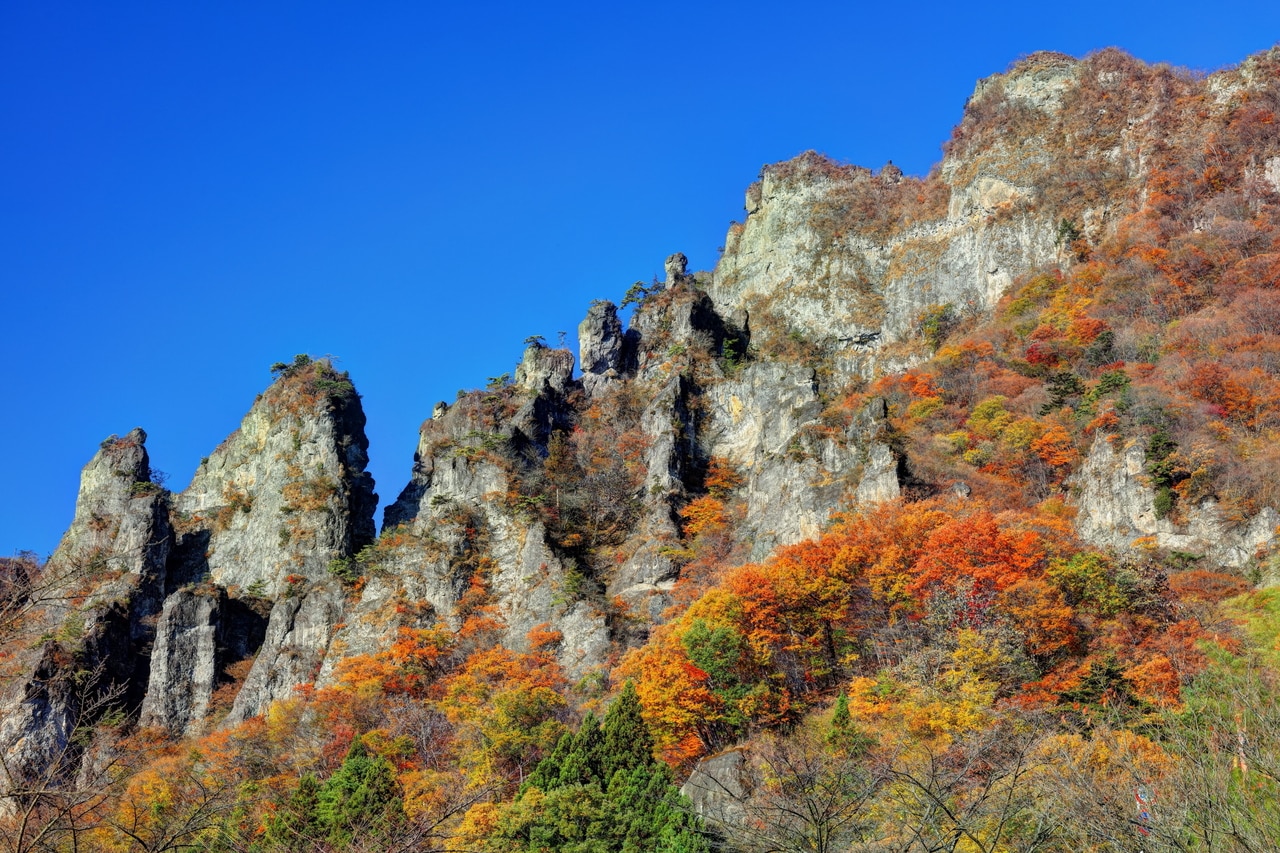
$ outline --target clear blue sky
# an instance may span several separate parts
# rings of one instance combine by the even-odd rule
[[[931,168],[975,81],[1038,49],[1080,54],[1114,44],[1143,58],[1212,71],[1280,41],[1280,4],[1253,2],[895,4],[665,3],[49,3],[0,4],[0,291],[4,299],[4,414],[0,427],[0,554],[52,550],[72,514],[80,469],[105,436],[143,426],[155,465],[181,490],[199,461],[231,431],[268,380],[268,365],[301,352],[337,355],[364,396],[374,475],[385,503],[407,482],[419,424],[436,402],[512,368],[528,335],[574,332],[591,298],[618,298],[631,282],[659,274],[666,254],[683,250],[696,268],[711,268],[730,219],[742,217],[742,193],[762,165],[811,149],[875,168],[890,158],[913,174]]]

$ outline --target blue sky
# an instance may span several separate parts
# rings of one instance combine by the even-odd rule
[[[1144,59],[1212,71],[1280,41],[1280,5],[1251,2],[994,4],[728,3],[366,3],[51,3],[0,4],[0,286],[7,320],[0,344],[7,400],[0,426],[0,554],[51,551],[72,515],[79,471],[105,436],[144,426],[155,466],[171,473],[170,488],[184,488],[199,460],[233,430],[269,377],[269,364],[301,352],[336,355],[364,396],[374,475],[385,504],[407,481],[419,424],[435,402],[514,368],[524,337],[574,331],[592,298],[618,299],[632,281],[652,279],[669,253],[683,250],[695,268],[712,267],[729,221],[742,216],[742,192],[763,165],[811,149],[874,168],[891,159],[912,174],[929,171],[977,78],[1004,70],[1016,57],[1045,48],[1079,55],[1114,44]]]

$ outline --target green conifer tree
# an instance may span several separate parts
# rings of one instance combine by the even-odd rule
[[[279,808],[266,825],[264,836],[265,849],[272,851],[303,851],[313,849],[323,838],[325,833],[321,827],[317,811],[320,784],[314,775],[307,773],[301,777],[297,788],[287,802]]]
[[[358,737],[353,743],[342,765],[318,790],[316,812],[318,821],[331,844],[341,848],[358,834],[367,839],[375,839],[386,834],[404,821],[402,799],[392,766],[385,758],[370,755]]]
[[[641,715],[639,698],[629,682],[606,714],[603,724],[590,713],[576,734],[564,736],[553,751],[534,770],[514,803],[505,809],[487,849],[504,853],[558,851],[569,853],[707,853],[709,847],[700,822],[677,791],[668,768],[653,758],[653,738]]]
[[[545,792],[558,786],[562,767],[573,748],[576,738],[575,732],[568,731],[561,736],[552,752],[541,760],[532,773],[525,779],[520,788],[522,795],[528,788],[535,787]]]
[[[598,718],[593,714],[588,714],[576,735],[572,744],[560,767],[558,788],[570,785],[594,783],[603,788],[605,784],[602,768],[603,735]]]
[[[617,698],[608,709],[603,724],[603,745],[602,768],[605,780],[612,780],[616,771],[636,768],[647,768],[653,765],[653,741],[647,725],[643,719],[638,695],[632,682],[628,681]]]
[[[832,715],[831,728],[827,735],[827,746],[834,754],[845,756],[858,756],[865,752],[872,742],[854,723],[849,712],[847,696],[842,693],[837,699]]]

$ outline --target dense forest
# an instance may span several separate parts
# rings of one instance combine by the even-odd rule
[[[1280,49],[1208,78],[1106,50],[1081,60],[1038,53],[979,85],[933,174],[920,178],[844,165],[812,152],[764,169],[713,273],[689,273],[674,255],[665,282],[636,283],[621,302],[633,312],[625,330],[612,302],[590,307],[578,356],[532,338],[519,369],[444,405],[425,423],[412,477],[375,536],[361,445],[363,418],[351,379],[321,358],[280,363],[241,430],[204,461],[190,489],[176,496],[151,476],[140,431],[107,440],[87,470],[76,521],[57,554],[0,561],[0,734],[6,747],[0,851],[971,851],[1271,851],[1280,839],[1280,247]]]

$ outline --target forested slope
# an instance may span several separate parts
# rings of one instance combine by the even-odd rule
[[[679,252],[667,259],[665,281],[636,282],[620,302],[593,302],[579,329],[579,355],[532,338],[516,371],[432,408],[406,483],[376,531],[362,407],[350,376],[304,355],[272,367],[274,381],[179,494],[154,478],[141,429],[106,440],[85,470],[75,519],[57,553],[0,565],[2,850],[1120,850],[1268,850],[1280,845],[1280,727],[1277,712],[1280,371],[1280,49],[1205,78],[1107,50],[1083,59],[1037,53],[977,85],[937,169],[924,178],[840,164],[812,152],[763,169],[712,273],[690,273]]]

